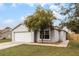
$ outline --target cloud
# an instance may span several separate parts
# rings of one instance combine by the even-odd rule
[[[53,12],[53,13],[57,19],[63,19],[64,15],[63,17],[59,12],[61,10],[60,5],[50,4],[49,6],[49,10],[50,8]],[[61,3],[61,5],[62,5],[62,4]]]
[[[11,24],[15,21],[12,19],[7,19],[6,21],[5,19],[3,23],[6,24]]]
[[[29,4],[29,6],[34,7],[35,4]]]
[[[23,3],[31,7],[34,7],[36,5],[33,3]]]
[[[20,17],[20,22],[22,22],[26,19],[25,18],[33,14],[31,11],[30,13],[28,13],[25,15]]]
[[[13,19],[8,19],[4,20],[1,24],[0,29],[2,28],[2,29],[6,27],[9,27],[14,28],[16,25],[17,21]]]
[[[13,2],[12,7],[16,7],[16,3],[14,3]]]
[[[53,4],[52,3],[49,7],[49,9],[56,11],[59,11],[60,10],[60,6],[57,6]]]
[[[43,8],[46,4],[47,3],[40,3],[40,4]]]
[[[47,4],[45,3],[39,3],[34,5],[37,5],[35,6],[41,5],[43,7]]]
[[[53,11],[53,13],[57,19],[61,19],[62,17],[60,14],[55,11]]]
[[[52,9],[56,9],[58,7],[54,5],[50,5],[50,7],[48,8]]]
[[[0,12],[4,11],[5,9],[4,3],[0,3]]]
[[[25,18],[29,15],[25,16],[21,16],[20,21],[19,23],[23,23],[26,19]]]
[[[25,16],[22,16],[20,19],[22,20],[19,22],[23,22],[25,19],[24,20]]]
[[[3,6],[4,4],[5,3],[0,3],[0,6]]]
[[[57,26],[61,23],[59,22],[61,21],[55,20],[53,25],[56,26]]]
[[[25,3],[31,7],[37,6],[40,5],[43,7],[47,4],[45,3],[27,3],[29,4]]]

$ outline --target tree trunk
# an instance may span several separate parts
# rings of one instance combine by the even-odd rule
[[[41,38],[43,44],[43,33],[42,35],[42,40]]]
[[[43,44],[43,39],[44,31],[44,27],[42,25],[40,30],[41,30],[40,34],[41,32],[41,40]]]
[[[35,30],[34,33],[34,41],[36,44],[37,40],[37,30]]]

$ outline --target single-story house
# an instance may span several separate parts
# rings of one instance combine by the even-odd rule
[[[41,33],[41,30],[38,30],[36,35],[35,33],[32,29],[32,31],[28,31],[30,30],[23,24],[19,24],[19,25],[15,27],[12,31],[12,42],[42,42],[41,38],[41,34],[44,34],[43,35],[43,42],[47,42],[52,43],[62,41],[60,42],[66,41],[67,33],[67,32],[61,29],[61,31],[58,27],[54,27],[54,29],[53,30],[47,29],[46,29]]]
[[[7,27],[1,30],[0,31],[0,39],[5,39],[3,38],[7,39],[11,39],[12,37],[11,33],[12,35],[12,29],[9,27]]]

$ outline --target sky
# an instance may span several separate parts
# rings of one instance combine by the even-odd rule
[[[2,29],[6,27],[11,27],[12,28],[16,27],[16,26],[24,21],[24,17],[30,15],[35,12],[36,7],[40,4],[35,3],[0,3],[0,29]],[[41,7],[47,8],[48,10],[48,8],[52,10],[53,10],[53,12],[56,17],[61,19],[63,17],[58,13],[54,11],[56,11],[60,10],[60,6],[56,6],[52,3],[43,3],[39,5],[43,6]],[[56,27],[60,22],[59,21],[55,21],[54,24]],[[66,7],[67,8],[68,8],[68,4],[60,4]]]

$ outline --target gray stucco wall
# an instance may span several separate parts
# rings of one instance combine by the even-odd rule
[[[57,30],[51,30],[53,31],[49,30],[49,39],[43,39],[44,41],[53,42],[58,42],[59,40],[59,31]],[[37,34],[37,42],[41,42],[40,35],[40,31],[38,31]]]
[[[51,31],[49,31],[50,35],[49,33],[49,39],[45,40],[47,39],[42,39],[45,41],[52,42],[65,41],[66,39],[66,32],[62,30],[60,31],[55,29]],[[41,42],[40,35],[40,31],[38,31],[37,36],[37,42]]]
[[[66,32],[64,31],[60,31],[60,41],[65,41],[66,39]]]
[[[52,37],[52,42],[58,42],[59,40],[59,31],[57,30],[53,30],[52,34],[53,32]]]

